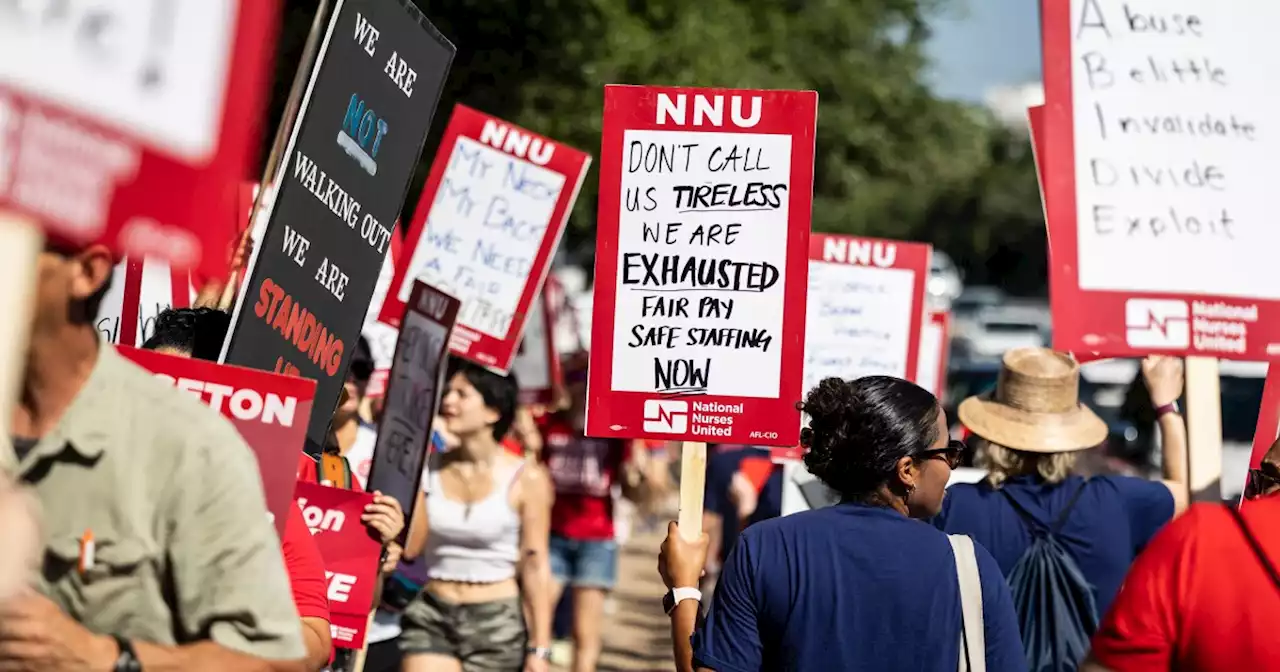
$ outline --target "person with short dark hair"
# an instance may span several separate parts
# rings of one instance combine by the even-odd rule
[[[295,602],[301,621],[304,644],[307,651],[307,667],[311,670],[321,670],[332,658],[328,589],[323,558],[298,507],[291,506],[281,542],[281,549]],[[141,348],[174,356],[216,360],[230,323],[230,315],[216,308],[169,308],[158,315],[154,332]]]
[[[984,656],[988,671],[1025,670],[1026,665],[1008,586],[993,559],[977,544],[960,568],[949,537],[923,521],[941,509],[945,487],[963,448],[948,439],[946,419],[933,395],[911,382],[886,376],[869,376],[849,382],[830,377],[811,390],[802,407],[811,423],[801,434],[807,468],[841,497],[837,505],[759,522],[744,530],[726,561],[705,622],[692,639],[692,666],[704,670],[850,670],[954,672],[966,651],[962,646],[962,573],[980,595],[985,646],[971,653]],[[670,585],[669,612],[688,624],[689,601],[699,598],[691,586]],[[662,567],[664,581],[695,576],[696,567]],[[697,553],[678,554],[685,565],[701,561]]]
[[[294,670],[301,668],[304,649],[276,535],[268,517],[254,455],[230,423],[216,412],[118,355],[93,324],[116,261],[104,246],[92,245],[81,248],[47,247],[38,260],[35,309],[19,399],[10,424],[13,437],[0,437],[0,468],[30,488],[42,506],[43,561],[31,592],[0,605],[0,669],[45,670],[169,669]]]
[[[497,374],[476,364],[455,358],[450,361],[440,411],[444,429],[458,442],[446,452],[433,454],[424,520],[427,530],[423,561],[429,582],[403,613],[400,644],[405,672],[445,669],[546,670],[548,665],[552,612],[548,547],[551,489],[543,469],[505,451],[500,444],[515,420],[518,386],[513,376]],[[525,614],[532,620],[526,627]]]

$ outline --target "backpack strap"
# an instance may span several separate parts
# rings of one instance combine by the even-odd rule
[[[1273,583],[1280,589],[1280,576],[1274,566],[1265,555],[1256,538],[1251,532],[1239,511],[1234,507],[1224,503],[1226,509],[1240,529],[1244,538]]]
[[[1080,498],[1089,482],[1086,478],[1068,502],[1065,508],[1062,510],[1050,529],[1050,533],[1054,535],[1058,534],[1061,530],[1067,519],[1069,514]]]
[[[352,490],[352,475],[349,464],[342,455],[326,452],[321,455],[317,474],[323,485],[326,481],[336,487],[347,490]]]
[[[981,580],[972,539],[964,535],[948,535],[955,559],[962,613],[958,670],[962,672],[986,672],[985,655],[985,627],[983,611]]]
[[[1047,524],[1039,519],[1036,515],[1032,513],[1014,496],[1005,487],[998,490],[1003,494],[1017,512],[1024,520],[1033,533],[1043,531],[1054,536],[1059,533],[1069,514],[1079,499],[1088,483],[1087,478],[1077,490],[1052,524]]]

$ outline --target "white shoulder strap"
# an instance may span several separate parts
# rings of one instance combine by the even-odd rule
[[[955,558],[962,611],[962,631],[960,637],[960,652],[958,668],[960,672],[986,672],[985,657],[985,627],[983,614],[981,582],[972,539],[964,535],[948,535]]]

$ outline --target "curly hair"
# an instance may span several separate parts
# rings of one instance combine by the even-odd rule
[[[801,444],[808,449],[804,459],[808,470],[847,501],[866,501],[893,476],[901,459],[917,454],[938,439],[938,403],[933,394],[909,381],[887,376],[868,376],[849,381],[833,378],[824,379],[810,392],[800,408],[810,417],[809,426],[801,431]]]
[[[224,311],[207,307],[166,309],[157,316],[153,334],[141,345],[142,349],[152,350],[163,347],[189,352],[194,359],[216,361],[220,355],[224,340],[230,325],[231,316]]]

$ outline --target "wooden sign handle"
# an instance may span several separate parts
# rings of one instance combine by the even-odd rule
[[[0,321],[0,433],[9,436],[12,408],[17,401],[21,377],[23,372],[36,289],[37,265],[44,238],[43,233],[31,220],[0,210],[0,313],[7,318]]]
[[[682,455],[679,503],[678,524],[681,537],[685,540],[692,542],[698,540],[702,533],[702,520],[706,477],[707,447],[705,443],[683,442],[681,451]]]
[[[1185,377],[1186,417],[1188,436],[1188,483],[1192,501],[1221,502],[1222,447],[1221,397],[1218,359],[1210,357],[1187,357],[1185,361]]]

